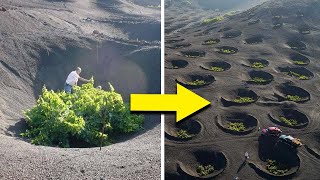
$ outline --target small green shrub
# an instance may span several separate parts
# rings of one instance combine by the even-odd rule
[[[234,99],[234,102],[239,103],[247,103],[254,102],[254,99],[253,99],[249,97],[236,97],[238,98]]]
[[[269,159],[268,158],[266,167],[269,172],[276,175],[282,175],[289,171],[289,167],[286,165],[280,163],[275,160],[271,160]]]
[[[226,127],[230,130],[240,132],[245,131],[246,127],[245,127],[244,123],[240,123],[236,122],[232,123],[233,122],[229,122],[227,123],[228,127]]]
[[[222,49],[224,48],[220,49],[220,51],[226,54],[231,54],[237,52],[235,50],[229,49]]]
[[[33,108],[25,112],[26,120],[28,127],[25,133],[20,134],[23,136],[30,138],[32,144],[41,145],[66,147],[70,147],[71,141],[76,140],[76,143],[83,143],[92,146],[107,145],[111,143],[113,138],[118,135],[133,132],[141,129],[144,120],[143,117],[131,114],[128,106],[124,103],[120,94],[116,93],[110,84],[110,91],[106,91],[94,87],[92,82],[80,86],[73,87],[75,93],[56,92],[47,90],[46,87],[43,87],[42,94]]]
[[[214,18],[212,18],[204,19],[201,24],[203,25],[207,25],[213,23],[224,20],[224,17],[222,16],[218,16]]]
[[[254,77],[254,78],[250,80],[250,82],[257,83],[263,83],[271,81],[260,77]]]
[[[186,139],[192,137],[192,135],[188,133],[188,131],[182,129],[180,130],[176,133],[177,137],[178,137],[182,139]]]
[[[307,63],[303,61],[298,60],[294,60],[293,63],[297,65],[307,65]]]
[[[211,45],[216,44],[220,41],[214,40],[208,40],[204,42],[203,45]]]
[[[224,68],[220,67],[211,66],[210,69],[211,71],[220,72],[224,71]]]
[[[205,165],[207,166],[203,165],[198,165],[196,169],[196,170],[200,177],[201,176],[206,176],[214,172],[214,166],[210,165]]]
[[[289,119],[283,116],[282,115],[279,119],[280,121],[290,126],[296,126],[298,123],[298,121],[294,119]]]
[[[266,65],[260,62],[253,62],[251,66],[253,68],[258,68],[256,69],[261,68],[267,67],[266,66]]]
[[[287,100],[292,101],[298,102],[303,100],[302,97],[301,97],[297,95],[287,95],[286,98]]]
[[[290,70],[287,74],[291,76],[297,77],[299,80],[306,80],[310,79],[310,78],[304,75],[302,75],[298,73],[291,71]]]
[[[196,80],[191,82],[187,82],[188,85],[197,86],[205,85],[207,83],[203,80],[196,79]]]

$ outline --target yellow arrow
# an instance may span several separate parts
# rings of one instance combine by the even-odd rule
[[[163,111],[161,112],[168,111],[176,111],[176,123],[183,119],[201,109],[210,104],[210,102],[206,100],[189,90],[178,84],[177,85],[177,94],[167,94],[163,95],[159,94],[131,94],[130,99],[130,103],[131,111]]]

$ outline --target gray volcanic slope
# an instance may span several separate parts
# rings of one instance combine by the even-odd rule
[[[198,0],[189,1],[172,1],[166,4],[166,60],[165,65],[166,93],[174,93],[178,82],[211,102],[211,106],[190,117],[182,123],[176,124],[173,116],[167,116],[165,128],[166,134],[165,148],[166,178],[171,179],[196,179],[200,178],[196,171],[197,164],[212,164],[215,168],[215,172],[204,178],[215,179],[231,179],[236,176],[243,179],[319,179],[320,171],[320,123],[319,119],[320,63],[320,2],[315,0],[272,0],[231,16],[226,16],[222,21],[205,25],[200,20],[220,14],[211,10],[204,10]],[[259,137],[259,129],[269,126],[277,126],[281,128],[284,134],[299,138],[304,145],[295,150],[289,150],[285,143],[279,143],[274,147],[269,141]],[[291,168],[281,178],[271,174],[266,169],[266,158],[279,158]],[[244,132],[238,133],[228,130],[227,122],[243,122],[246,128]],[[184,129],[194,136],[183,140],[178,138],[177,133],[179,129]],[[297,120],[297,125],[289,126],[278,120],[282,116]],[[236,103],[232,100],[239,97],[251,97],[253,102],[241,104]],[[205,84],[200,86],[193,86],[188,83],[196,80],[203,80]],[[301,97],[299,102],[290,101],[288,95]],[[224,70],[220,72],[210,71],[210,67],[219,67]],[[250,156],[248,163],[244,162],[244,155],[247,150]],[[254,83],[254,78],[262,78],[266,82]],[[254,68],[254,62],[260,62],[263,68]]]
[[[81,66],[83,70],[83,77],[95,77],[96,86],[101,84],[103,88],[107,88],[107,81],[114,85],[115,89],[122,94],[127,102],[130,93],[160,93],[160,10],[155,6],[161,2],[157,0],[148,1],[140,0],[131,1],[126,0],[1,0],[0,5],[0,179],[156,179],[160,178],[160,116],[147,116],[144,131],[132,135],[111,146],[104,147],[99,152],[99,148],[77,149],[64,149],[51,147],[35,146],[20,138],[19,134],[25,127],[22,111],[34,106],[44,84],[50,89],[58,90],[63,88],[63,84],[68,73],[77,66]]]

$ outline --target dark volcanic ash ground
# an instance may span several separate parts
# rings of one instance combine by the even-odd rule
[[[320,35],[320,2],[313,0],[271,0],[244,11],[239,11],[232,15],[227,13],[232,10],[216,11],[214,6],[210,6],[209,0],[192,0],[188,1],[166,1],[166,38],[165,77],[166,93],[175,93],[177,80],[181,85],[197,79],[205,81],[206,85],[190,89],[211,102],[211,106],[199,112],[185,120],[185,124],[176,124],[174,116],[167,116],[165,127],[166,134],[165,147],[166,156],[165,161],[166,179],[195,179],[200,178],[195,169],[198,164],[214,164],[216,169],[210,179],[232,179],[237,176],[241,179],[280,179],[267,173],[264,152],[269,152],[275,157],[277,153],[285,155],[281,159],[290,159],[292,165],[290,171],[281,179],[319,179],[320,165],[319,157],[320,149],[319,93],[320,87],[319,79]],[[259,136],[259,128],[265,128],[271,126],[277,126],[281,128],[284,134],[300,138],[303,144],[297,151],[272,151],[272,146],[260,143]],[[240,120],[247,124],[245,132],[236,134],[227,130],[226,123],[231,120]],[[277,121],[281,115],[285,116],[287,111],[292,116],[300,121],[296,127],[289,127]],[[176,133],[181,127],[187,130],[195,136],[186,140],[178,139]],[[238,96],[251,97],[254,102],[241,105],[232,102]],[[210,24],[204,25],[200,22],[207,18],[212,18],[219,15],[224,16],[224,20]],[[254,84],[249,81],[255,77],[261,77],[269,81],[263,84]],[[286,95],[298,95],[304,101],[296,102],[286,100]],[[260,61],[265,67],[260,69],[252,68],[252,62]],[[225,71],[219,72],[208,71],[208,68],[216,65]],[[299,80],[293,73],[304,74],[308,80]],[[244,164],[245,152],[249,153],[250,159]],[[221,49],[233,50],[232,54],[225,54]],[[212,45],[204,45],[207,40],[211,40]],[[294,64],[298,59],[304,62],[301,64]]]
[[[103,88],[107,88],[107,81],[111,82],[117,91],[121,93],[127,102],[130,93],[160,93],[160,17],[159,0],[146,1],[142,0],[11,0],[1,0],[0,5],[0,124],[0,179],[160,179],[160,118],[156,116],[146,117],[145,130],[131,136],[124,141],[105,147],[99,152],[99,148],[77,149],[64,149],[52,147],[35,146],[20,138],[19,134],[25,127],[23,119],[23,110],[33,107],[44,83],[50,89],[58,90],[62,89],[66,76],[77,66],[81,66],[83,70],[82,76],[86,78],[95,77],[96,85],[102,85]]]

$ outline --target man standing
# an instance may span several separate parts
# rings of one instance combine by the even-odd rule
[[[79,67],[77,67],[76,70],[71,72],[68,76],[65,83],[65,87],[64,88],[65,92],[70,93],[72,92],[72,87],[76,85],[77,85],[78,79],[80,79],[82,81],[86,82],[90,82],[90,80],[85,79],[81,77],[80,78],[81,68]]]
[[[245,160],[248,160],[249,158],[249,153],[247,152],[245,152]]]

